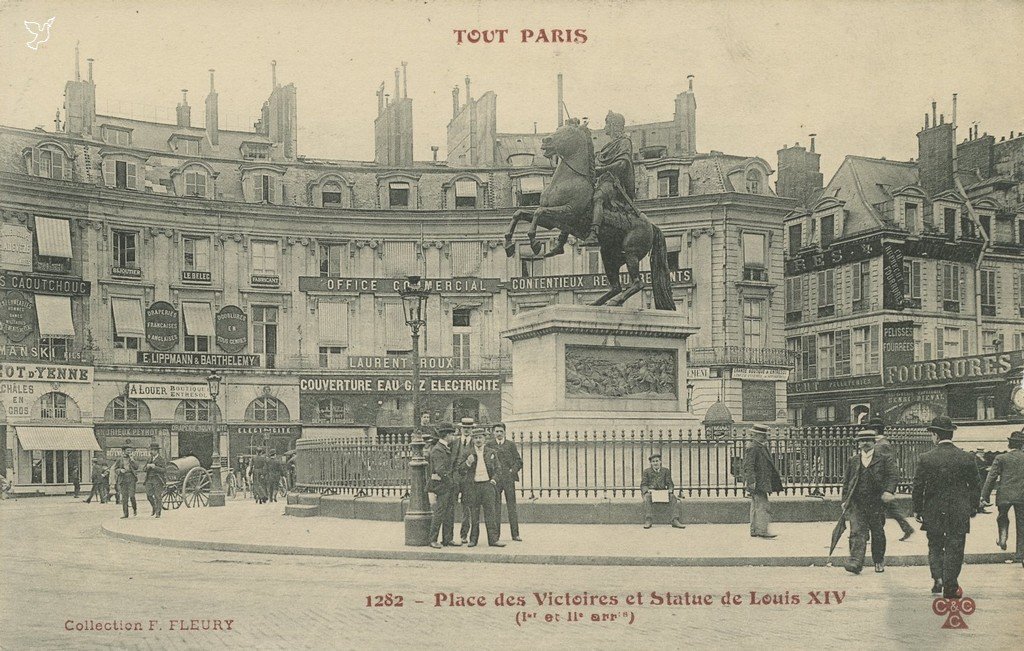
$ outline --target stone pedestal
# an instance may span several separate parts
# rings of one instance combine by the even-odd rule
[[[538,431],[651,430],[699,426],[697,419],[686,411],[686,338],[698,331],[679,312],[579,305],[553,305],[521,313],[511,320],[510,328],[502,335],[511,340],[513,371],[511,414],[504,417],[507,424],[519,431]]]

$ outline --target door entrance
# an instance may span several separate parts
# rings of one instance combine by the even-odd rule
[[[182,432],[178,434],[178,457],[195,456],[199,461],[202,467],[209,468],[212,462],[213,449],[213,432],[208,432],[204,433],[200,432]]]

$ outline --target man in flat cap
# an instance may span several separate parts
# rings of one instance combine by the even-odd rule
[[[742,473],[746,493],[751,497],[751,513],[750,536],[772,539],[777,535],[769,532],[770,518],[768,493],[782,491],[784,487],[781,478],[766,444],[770,431],[766,425],[756,423],[750,429],[751,440],[745,449],[742,464]]]
[[[973,455],[955,446],[952,442],[955,426],[947,416],[938,416],[933,419],[928,429],[932,434],[935,447],[919,456],[913,487],[914,511],[927,535],[929,564],[933,581],[932,594],[941,593],[945,599],[959,599],[962,595],[958,580],[963,562],[966,537],[970,530],[970,519],[980,510],[980,479]]]
[[[643,501],[644,529],[650,529],[652,525],[653,498],[652,491],[667,491],[667,496],[672,516],[671,527],[681,529],[686,527],[680,521],[681,512],[680,503],[675,493],[675,489],[670,470],[662,466],[662,454],[654,453],[649,458],[651,466],[643,471],[640,486],[641,494]]]
[[[1006,550],[1009,533],[1009,511],[1013,507],[1015,520],[1015,560],[1024,566],[1024,448],[1024,430],[1012,432],[1008,440],[1009,451],[996,456],[988,473],[982,492],[984,502],[988,504],[993,489],[997,487],[996,497],[998,538],[996,543],[1001,549]]]
[[[150,458],[144,466],[145,478],[144,484],[148,500],[151,505],[152,511],[151,516],[160,518],[162,510],[162,497],[168,463],[160,454],[160,445],[154,441],[150,446]]]
[[[849,547],[851,556],[844,566],[848,572],[859,574],[863,567],[867,542],[870,534],[872,558],[876,572],[884,572],[886,544],[884,528],[886,514],[885,505],[892,502],[898,477],[898,470],[891,455],[877,453],[875,449],[876,430],[866,426],[856,434],[855,440],[859,451],[847,461],[841,497],[850,523]]]

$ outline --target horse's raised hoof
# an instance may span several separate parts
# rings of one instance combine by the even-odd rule
[[[515,244],[510,241],[505,243],[504,248],[506,255],[510,258],[514,256],[516,248]]]
[[[544,257],[547,258],[555,256],[564,253],[564,247],[560,242],[557,246],[550,251],[544,254]]]
[[[531,248],[534,254],[538,255],[542,252],[543,248],[542,243],[531,238],[530,243]]]

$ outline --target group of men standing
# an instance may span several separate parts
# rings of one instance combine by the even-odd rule
[[[277,495],[280,488],[281,480],[286,474],[286,462],[271,448],[258,447],[250,465],[253,498],[259,504],[264,504],[270,502],[277,502]]]
[[[935,446],[918,457],[912,492],[913,511],[928,539],[928,554],[933,593],[948,599],[961,598],[959,578],[964,558],[964,548],[971,520],[986,505],[994,488],[998,487],[996,503],[999,510],[997,545],[1006,550],[1009,531],[1009,509],[1014,508],[1016,521],[1016,562],[1024,562],[1024,431],[1014,432],[1008,440],[1010,451],[997,456],[983,486],[973,454],[958,448],[952,441],[956,426],[946,415],[933,418],[929,428]],[[850,522],[849,557],[843,566],[848,572],[859,574],[863,567],[869,539],[875,572],[884,572],[886,545],[884,525],[887,516],[897,520],[903,532],[902,541],[914,534],[914,527],[896,510],[895,493],[900,473],[881,423],[876,420],[859,429],[854,438],[859,451],[847,460],[841,495],[844,516]],[[776,538],[769,530],[768,493],[783,491],[782,481],[766,444],[769,432],[767,426],[757,425],[752,428],[752,440],[745,452],[743,466],[745,488],[751,499],[751,537]]]
[[[508,439],[505,424],[497,423],[492,426],[493,438],[489,437],[486,428],[477,427],[473,418],[463,418],[458,427],[445,425],[439,427],[428,457],[429,462],[427,491],[434,494],[430,546],[437,549],[447,546],[476,546],[479,540],[480,516],[482,509],[489,547],[505,547],[500,540],[501,512],[501,498],[505,497],[512,540],[521,541],[518,519],[515,487],[522,460],[516,445]],[[462,504],[462,517],[459,543],[454,538],[455,509],[457,502]]]
[[[117,500],[122,506],[122,519],[129,517],[129,505],[133,515],[137,515],[136,488],[141,476],[151,508],[151,517],[161,518],[163,492],[169,463],[160,453],[159,443],[151,443],[149,458],[144,462],[137,461],[133,456],[133,448],[129,443],[121,447],[121,456],[111,465],[104,459],[96,459],[92,465],[92,489],[85,503],[90,503],[95,496],[102,503],[106,503],[109,498],[111,476],[114,477]]]

